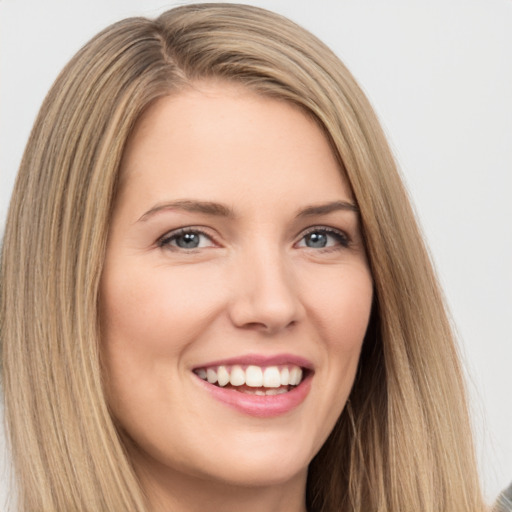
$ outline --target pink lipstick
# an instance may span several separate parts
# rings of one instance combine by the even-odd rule
[[[217,400],[245,414],[261,417],[272,417],[287,413],[304,401],[309,392],[313,375],[313,366],[309,360],[289,354],[282,354],[270,357],[253,354],[244,356],[213,361],[194,368],[193,372],[197,375],[199,383]]]

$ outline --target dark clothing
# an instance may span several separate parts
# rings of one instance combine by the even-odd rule
[[[492,512],[512,512],[512,482],[509,487],[500,494],[495,504]]]

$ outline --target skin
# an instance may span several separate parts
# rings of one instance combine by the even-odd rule
[[[101,311],[104,361],[109,402],[154,511],[304,511],[307,467],[331,431],[344,406],[353,382],[372,303],[372,281],[361,237],[358,214],[349,208],[298,215],[305,208],[339,201],[355,203],[325,136],[315,122],[291,104],[257,95],[239,86],[220,83],[199,83],[181,93],[158,100],[139,121],[127,147],[122,166],[120,189],[113,213],[101,289]],[[191,369],[213,361],[250,354],[269,356],[286,353],[309,359],[314,369],[310,391],[302,403],[287,413],[268,418],[249,416],[214,399]],[[182,200],[220,203],[228,211],[196,211],[163,205]],[[172,232],[185,227],[202,230],[197,248],[180,248],[184,238]],[[320,235],[326,246],[312,246],[312,240]]]

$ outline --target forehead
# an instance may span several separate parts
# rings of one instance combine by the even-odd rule
[[[239,193],[258,187],[281,190],[292,189],[297,186],[306,186],[311,195],[324,194],[326,189],[339,189],[346,197],[351,197],[350,188],[343,177],[342,170],[327,138],[317,122],[300,108],[288,102],[263,96],[239,85],[227,83],[199,83],[177,94],[158,99],[140,118],[127,144],[121,168],[121,191],[133,187],[141,193],[146,185],[157,182],[170,193],[187,195],[193,192],[208,197],[209,193],[219,194],[219,183],[228,195],[235,181],[239,186]]]

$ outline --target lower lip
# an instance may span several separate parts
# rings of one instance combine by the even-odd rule
[[[306,399],[311,387],[312,374],[306,376],[300,384],[288,392],[276,395],[266,395],[264,396],[248,394],[231,389],[228,389],[213,385],[197,377],[198,382],[217,400],[247,415],[259,417],[273,417],[282,415],[291,411],[297,407]]]

